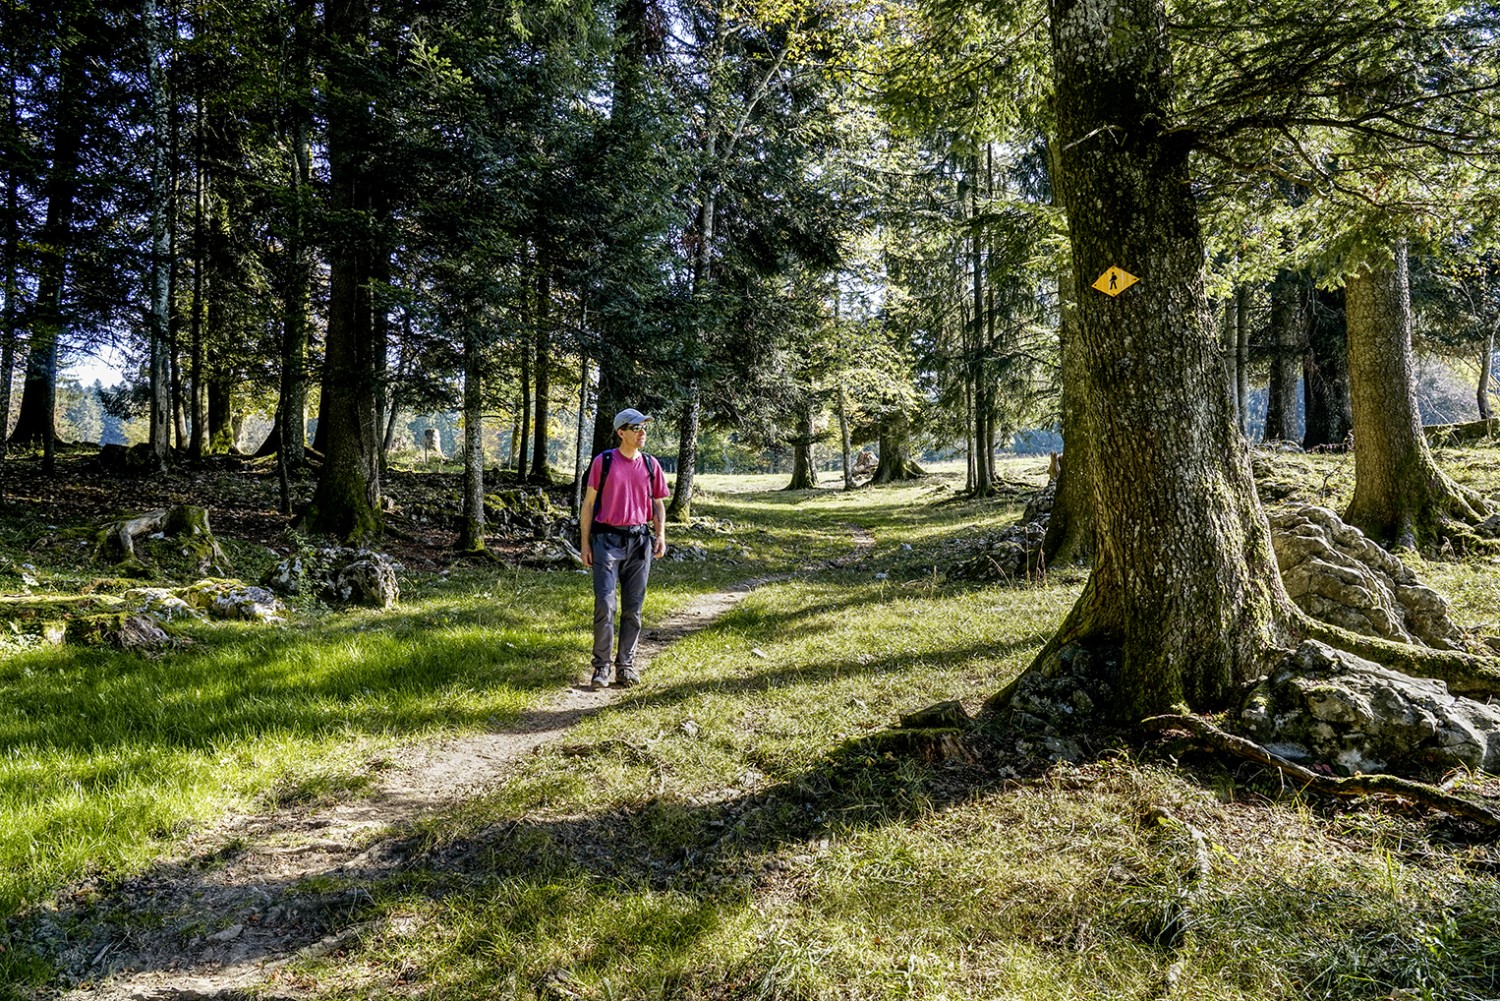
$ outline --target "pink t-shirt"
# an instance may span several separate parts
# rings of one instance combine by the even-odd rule
[[[627,458],[617,449],[612,449],[614,453],[605,487],[594,522],[621,527],[645,524],[652,520],[651,499],[664,498],[669,495],[665,475],[658,460],[653,460],[651,466],[655,476],[649,475],[644,453],[638,453],[634,459]],[[592,461],[587,480],[588,486],[597,490],[601,473],[603,452]]]

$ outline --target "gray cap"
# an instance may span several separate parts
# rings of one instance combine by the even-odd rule
[[[615,414],[613,427],[617,432],[624,424],[645,424],[654,419],[633,408],[627,408]]]

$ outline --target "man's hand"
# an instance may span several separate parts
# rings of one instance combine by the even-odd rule
[[[659,558],[664,557],[666,550],[666,543],[665,534],[656,536],[654,547],[654,557]]]
[[[580,548],[580,554],[584,568],[591,568],[593,564],[593,559],[591,542],[586,540],[582,544]]]

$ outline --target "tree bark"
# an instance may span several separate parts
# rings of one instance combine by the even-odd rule
[[[382,523],[379,471],[380,435],[375,419],[374,336],[368,284],[374,269],[369,227],[371,211],[370,183],[366,165],[373,125],[368,101],[352,63],[354,50],[362,48],[369,34],[370,0],[330,0],[324,7],[324,26],[333,51],[328,67],[328,147],[330,199],[335,211],[357,219],[353,233],[342,233],[329,248],[330,280],[320,435],[326,435],[325,455],[315,493],[305,518],[308,529],[351,539],[378,533]]]
[[[1304,290],[1297,276],[1291,272],[1281,271],[1270,287],[1271,309],[1271,332],[1275,351],[1271,363],[1266,416],[1263,437],[1266,442],[1297,440],[1297,390],[1304,348]]]
[[[206,322],[208,253],[206,245],[205,164],[204,142],[205,120],[203,96],[199,92],[195,101],[194,211],[192,247],[193,259],[193,276],[189,325],[189,389],[187,394],[189,414],[189,455],[196,460],[204,458],[207,446],[206,405],[204,394],[205,358],[204,343]]]
[[[20,181],[14,160],[7,161],[5,233],[3,254],[5,307],[0,319],[0,377],[0,464],[6,459],[9,436],[9,427],[18,325],[20,222]],[[16,77],[13,73],[9,75],[7,102],[8,131],[10,135],[18,135],[20,123]]]
[[[1042,546],[1043,565],[1085,563],[1092,559],[1094,550],[1093,494],[1090,479],[1093,467],[1093,436],[1087,425],[1087,413],[1084,402],[1088,389],[1087,356],[1078,326],[1078,298],[1090,290],[1080,287],[1078,270],[1069,266],[1058,277],[1058,289],[1060,310],[1059,329],[1061,360],[1061,424],[1065,451],[1056,484],[1052,508]],[[1053,164],[1053,177],[1059,177],[1059,165]],[[1055,192],[1059,182],[1054,180]]]
[[[798,436],[790,442],[793,448],[793,468],[790,482],[785,490],[801,490],[814,489],[817,485],[817,477],[814,465],[814,407],[809,403],[804,404],[799,415],[799,423]]]
[[[463,389],[464,455],[463,510],[458,549],[468,552],[479,552],[485,549],[485,525],[483,464],[481,355],[477,333],[471,329],[465,332],[464,349],[464,384]]]
[[[1435,543],[1456,533],[1454,521],[1475,523],[1483,519],[1486,508],[1483,499],[1453,482],[1434,463],[1422,428],[1414,389],[1411,338],[1412,323],[1406,242],[1402,240],[1385,256],[1345,278],[1352,411],[1355,446],[1355,491],[1344,520],[1385,545],[1408,548]]]
[[[701,399],[698,381],[694,379],[689,383],[687,396],[678,423],[678,450],[674,491],[671,501],[667,508],[667,519],[678,524],[689,522],[690,517],[698,450],[701,414]]]
[[[55,469],[55,413],[59,342],[65,319],[65,294],[69,257],[74,241],[73,226],[83,134],[82,109],[87,89],[88,26],[65,14],[57,35],[61,49],[51,163],[45,180],[46,212],[39,243],[42,249],[25,379],[17,425],[10,440],[43,446],[43,470],[50,475]]]
[[[529,341],[523,340],[521,355],[520,382],[519,390],[520,398],[519,402],[520,426],[517,435],[517,481],[524,482],[528,480],[531,407],[531,374],[530,369],[531,347]]]
[[[1249,382],[1249,330],[1250,288],[1242,284],[1236,290],[1236,382],[1234,386],[1238,429],[1243,436],[1248,433]]]
[[[215,371],[208,377],[205,392],[207,404],[208,452],[219,455],[236,453],[238,444],[234,423],[231,377],[222,371]]]
[[[1088,289],[1079,302],[1087,425],[1095,434],[1093,493],[1098,545],[1093,572],[1079,601],[1029,671],[1052,675],[1065,671],[1074,651],[1118,651],[1118,716],[1135,719],[1180,703],[1199,708],[1224,707],[1236,698],[1243,683],[1263,673],[1272,650],[1284,643],[1295,612],[1280,583],[1266,521],[1258,506],[1245,445],[1236,429],[1229,389],[1202,286],[1203,248],[1190,178],[1186,137],[1163,131],[1173,88],[1164,7],[1160,0],[1050,0],[1063,198],[1080,286],[1116,265],[1142,278],[1116,298]]]
[[[1304,380],[1306,407],[1306,421],[1303,449],[1343,450],[1347,445],[1352,426],[1347,340],[1343,290],[1315,289],[1309,302],[1308,348],[1304,363]]]
[[[171,444],[170,379],[168,331],[169,297],[169,247],[168,218],[170,197],[167,152],[170,132],[169,109],[170,102],[165,70],[162,65],[165,31],[154,0],[143,0],[142,14],[153,132],[150,142],[150,200],[151,258],[149,274],[148,345],[150,372],[150,391],[149,442],[153,460],[158,470],[165,469]]]
[[[294,39],[294,76],[299,94],[293,99],[292,119],[287,137],[287,163],[291,205],[285,251],[285,273],[283,279],[282,344],[278,447],[285,455],[288,470],[305,465],[307,442],[306,429],[309,382],[308,357],[312,327],[312,295],[315,265],[310,236],[309,215],[313,193],[310,104],[312,95],[310,38],[311,26],[304,23],[311,4],[299,4]]]
[[[851,490],[855,488],[852,460],[851,434],[845,386],[841,380],[838,388],[837,403],[840,432],[841,462],[845,491]]]
[[[1490,387],[1497,330],[1496,325],[1491,325],[1479,361],[1479,374],[1476,390],[1476,398],[1480,420],[1488,420],[1492,417],[1490,401]]]
[[[537,270],[535,345],[533,450],[530,477],[531,482],[546,485],[551,483],[548,453],[550,424],[551,314],[551,294],[549,265],[545,252],[539,248],[537,259]]]
[[[898,412],[887,417],[879,426],[878,438],[880,455],[878,465],[870,483],[875,485],[913,480],[926,475],[912,457],[911,434],[909,419],[904,413]]]

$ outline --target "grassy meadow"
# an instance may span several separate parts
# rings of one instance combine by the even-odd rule
[[[719,621],[671,646],[649,666],[644,683],[519,765],[508,785],[423,822],[420,863],[368,886],[352,945],[279,970],[266,996],[311,998],[622,999],[1492,999],[1500,997],[1500,851],[1414,810],[1309,801],[1253,772],[1155,750],[1116,749],[1086,763],[1040,766],[1005,749],[970,760],[922,761],[881,739],[901,713],[955,697],[972,709],[1030,662],[1083,583],[1076,570],[1010,586],[953,581],[943,571],[968,540],[1013,522],[1020,503],[961,499],[962,473],[948,468],[919,483],[873,490],[778,492],[782,477],[701,477],[704,524],[673,539],[707,546],[709,561],[660,562],[653,571],[648,625],[704,592],[753,578],[765,581]],[[189,645],[157,657],[73,648],[14,652],[0,661],[0,915],[13,915],[88,874],[135,871],[225,813],[356,796],[400,744],[501,724],[586,672],[590,594],[584,575],[462,565],[445,574],[408,575],[401,608],[387,614],[301,610],[294,628],[194,625]],[[1461,623],[1494,622],[1500,565],[1482,559],[1423,563],[1419,571],[1451,596]],[[1353,474],[1350,459],[1298,456],[1276,461],[1288,493],[1337,505]],[[43,984],[46,970],[14,939],[0,951],[0,983]],[[1491,452],[1444,453],[1455,476],[1496,489]],[[1205,835],[1208,869],[1193,883],[1198,848],[1184,824],[1154,820],[1159,807]],[[1007,477],[1041,483],[1046,460],[1011,460]]]

